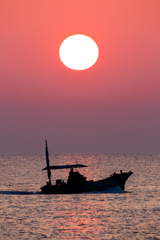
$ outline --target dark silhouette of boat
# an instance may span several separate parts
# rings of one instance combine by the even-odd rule
[[[120,171],[120,173],[114,173],[109,177],[105,179],[96,181],[91,180],[87,181],[85,177],[77,171],[74,171],[75,167],[76,168],[88,167],[86,165],[78,164],[67,165],[51,166],[49,164],[49,156],[47,142],[46,140],[46,159],[47,167],[41,170],[47,170],[48,174],[48,178],[49,180],[45,186],[41,187],[41,191],[44,193],[49,194],[59,194],[80,193],[85,192],[100,191],[104,191],[104,190],[118,186],[123,190],[124,190],[126,181],[132,174],[132,172],[124,172]],[[55,185],[51,185],[51,169],[67,169],[70,168],[70,170],[67,182],[62,181],[61,179],[57,179]]]

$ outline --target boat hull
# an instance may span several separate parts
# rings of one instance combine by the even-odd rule
[[[69,185],[64,183],[63,183],[59,185],[50,185],[48,184],[40,188],[43,193],[50,194],[62,194],[79,193],[97,191],[102,191],[106,190],[110,188],[115,188],[113,187],[119,186],[123,191],[125,187],[125,183],[129,176],[132,175],[132,172],[124,172],[126,173],[117,174],[105,179],[97,181],[86,181],[82,183]]]

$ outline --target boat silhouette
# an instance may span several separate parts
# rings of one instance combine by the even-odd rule
[[[74,169],[86,167],[88,166],[81,164],[63,165],[59,165],[51,166],[49,164],[49,155],[47,141],[46,142],[46,150],[45,148],[46,156],[46,167],[41,170],[47,170],[48,176],[48,181],[41,189],[42,192],[48,194],[63,194],[78,193],[89,192],[98,191],[102,191],[119,186],[123,191],[125,188],[125,184],[128,178],[133,174],[131,171],[127,172],[122,172],[122,170],[118,173],[114,173],[109,177],[101,180],[95,181],[91,180],[87,181],[85,177],[77,171],[74,171]],[[51,184],[51,170],[62,169],[67,169],[69,168],[70,170],[67,182],[65,182],[61,179],[57,179],[55,184]]]

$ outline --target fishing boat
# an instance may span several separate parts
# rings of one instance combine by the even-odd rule
[[[49,155],[47,141],[46,142],[46,146],[45,150],[46,154],[46,162],[47,166],[41,170],[47,170],[48,176],[48,181],[45,186],[41,187],[41,191],[44,193],[49,194],[63,194],[78,193],[89,192],[98,191],[102,191],[119,186],[123,191],[124,189],[126,180],[132,175],[131,171],[127,172],[113,173],[110,177],[100,180],[96,181],[90,180],[86,180],[86,177],[85,177],[77,171],[73,169],[88,167],[87,166],[82,164],[62,165],[50,166],[49,163]],[[52,168],[53,170],[60,169],[70,169],[70,170],[67,182],[65,182],[61,179],[57,179],[54,185],[52,184],[51,183],[51,172]]]

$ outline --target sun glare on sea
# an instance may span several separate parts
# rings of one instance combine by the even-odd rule
[[[89,68],[94,65],[98,58],[99,52],[99,50],[97,45],[95,41],[91,38],[85,35],[79,34],[74,35],[70,36],[63,41],[59,49],[59,55],[62,62],[65,66],[71,69],[76,70],[84,70]]]

